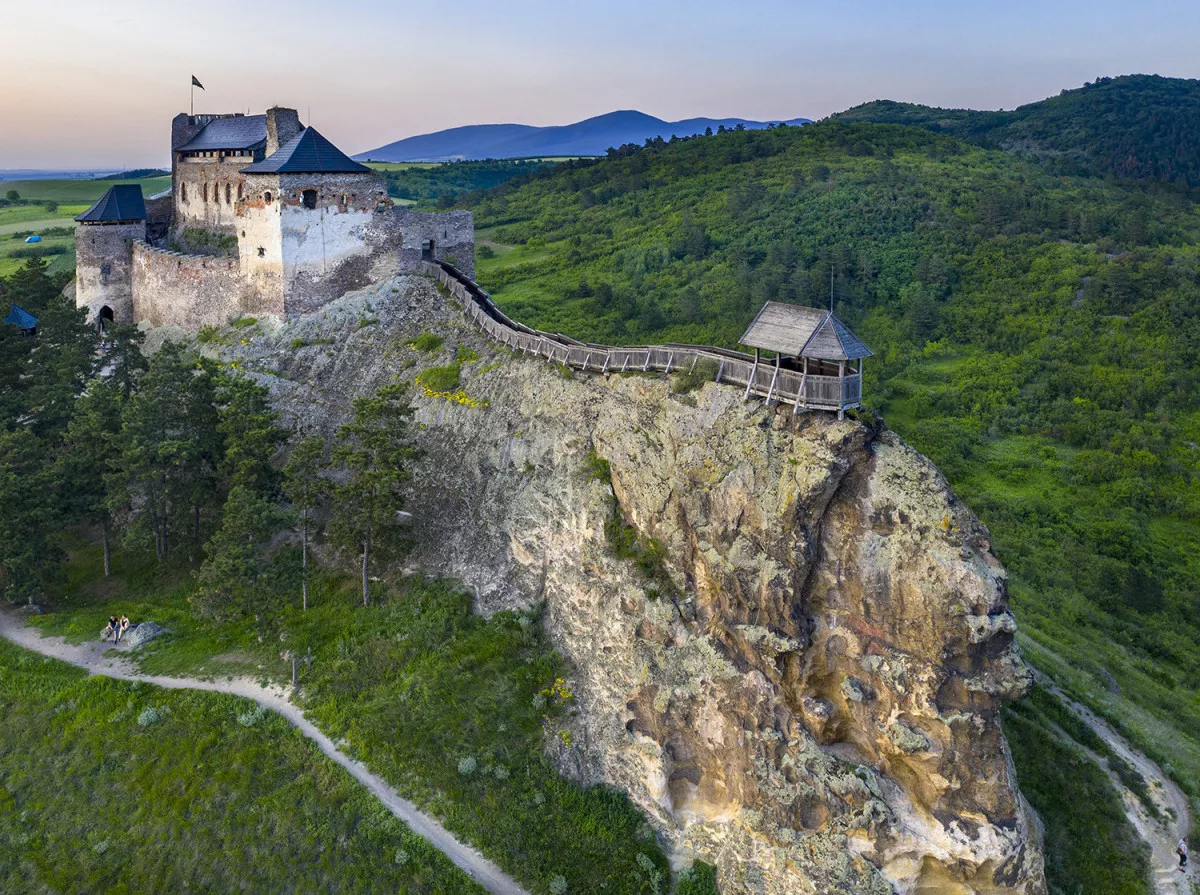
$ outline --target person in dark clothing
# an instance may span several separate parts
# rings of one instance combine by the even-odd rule
[[[110,615],[107,626],[102,635],[102,639],[112,639],[115,643],[119,635],[119,621],[115,615]]]

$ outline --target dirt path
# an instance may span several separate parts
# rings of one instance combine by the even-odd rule
[[[397,817],[444,854],[469,877],[493,895],[529,895],[497,866],[473,848],[460,842],[436,820],[422,812],[359,762],[343,754],[331,739],[305,718],[300,709],[289,701],[284,689],[277,687],[265,688],[249,678],[214,681],[140,674],[127,658],[113,654],[113,646],[100,641],[75,646],[58,637],[46,637],[11,613],[0,611],[0,635],[21,647],[84,668],[93,674],[122,680],[143,682],[169,689],[184,689],[228,693],[249,699],[280,714],[304,735],[316,743],[324,754],[343,768],[370,791]]]
[[[1150,845],[1152,850],[1151,863],[1155,895],[1190,895],[1194,890],[1191,884],[1198,871],[1192,866],[1187,874],[1178,872],[1178,860],[1175,851],[1179,839],[1187,833],[1191,825],[1191,812],[1188,798],[1172,780],[1152,761],[1134,748],[1106,722],[1085,706],[1070,699],[1047,678],[1039,673],[1039,683],[1089,726],[1120,757],[1136,769],[1146,781],[1151,797],[1163,817],[1159,820],[1152,817],[1136,796],[1110,771],[1110,779],[1122,799],[1126,815],[1141,837]],[[1102,760],[1097,756],[1092,756],[1103,766]]]

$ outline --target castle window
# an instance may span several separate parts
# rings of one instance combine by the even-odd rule
[[[349,194],[343,194],[342,199],[342,205],[348,207],[349,207],[350,203]]]
[[[101,275],[107,277],[111,272],[111,264],[106,262],[101,264],[100,271]]]
[[[239,182],[237,189],[237,198],[240,202],[243,198],[243,184]]]
[[[269,192],[264,192],[264,201],[269,204],[272,200],[272,194]]]
[[[305,208],[314,209],[317,207],[317,191],[314,189],[305,189],[302,194],[302,203]]]
[[[258,257],[265,257],[265,247],[258,247],[257,251]]]
[[[186,183],[181,183],[181,201],[186,203],[188,200]]]
[[[205,183],[202,183],[202,201],[207,202],[208,198],[208,189],[206,181]]]
[[[227,205],[231,204],[232,199],[231,198],[231,186],[228,182],[225,185],[225,201]]]

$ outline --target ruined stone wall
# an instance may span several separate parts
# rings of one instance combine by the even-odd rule
[[[471,212],[462,210],[440,213],[416,212],[403,208],[394,210],[394,219],[402,234],[402,244],[400,248],[400,264],[404,271],[415,271],[423,258],[423,252],[431,242],[433,260],[448,261],[474,279],[474,235],[473,216]]]
[[[194,332],[207,325],[225,325],[231,317],[260,312],[258,297],[246,288],[237,259],[183,254],[152,247],[143,242],[135,242],[132,249],[132,319],[155,326],[176,326]]]
[[[289,316],[309,312],[348,292],[394,275],[399,266],[399,235],[392,225],[391,207],[383,181],[374,173],[350,173],[342,174],[279,174],[277,202],[285,311]]]
[[[174,232],[178,233],[187,228],[200,228],[231,235],[237,231],[237,201],[244,196],[247,175],[241,174],[241,169],[254,162],[252,154],[229,156],[214,153],[212,157],[191,157],[179,159],[175,165],[174,191]]]
[[[81,223],[75,233],[76,261],[76,306],[88,308],[90,318],[95,318],[105,306],[112,310],[114,321],[118,323],[132,323],[136,320],[132,294],[132,247],[135,241],[146,239],[146,222],[129,223]]]
[[[272,309],[269,313],[282,314],[284,305],[284,284],[282,251],[280,186],[278,175],[257,174],[249,176],[243,200],[237,206],[237,234],[241,269],[247,289],[256,295],[261,306]]]

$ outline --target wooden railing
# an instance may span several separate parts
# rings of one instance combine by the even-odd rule
[[[801,409],[831,410],[843,414],[845,409],[861,406],[861,373],[838,376],[807,374],[777,367],[770,361],[756,361],[752,355],[706,346],[681,344],[617,347],[581,342],[562,335],[542,332],[515,322],[502,313],[483,289],[449,264],[422,262],[419,272],[436,278],[451,294],[462,302],[467,314],[494,340],[511,348],[586,372],[629,372],[634,371],[691,372],[700,362],[713,369],[715,382],[743,388],[746,399],[752,395],[764,398],[769,403],[789,402],[797,413]]]

